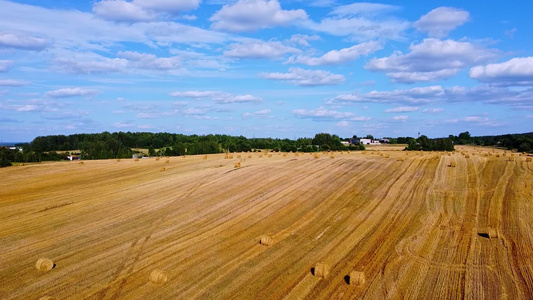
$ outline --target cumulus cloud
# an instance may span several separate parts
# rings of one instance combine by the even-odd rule
[[[323,107],[320,107],[314,110],[300,109],[296,109],[291,112],[298,118],[308,118],[312,119],[316,121],[332,121],[336,119],[345,119],[345,121],[365,121],[370,120],[370,117],[358,116],[353,113],[349,112],[342,112],[333,110],[329,110]]]
[[[419,44],[410,44],[410,53],[404,54],[398,51],[388,57],[372,59],[365,67],[367,70],[374,71],[386,72],[386,75],[396,82],[412,83],[417,82],[430,81],[452,77],[461,70],[472,65],[482,63],[494,58],[497,54],[497,50],[484,48],[470,43],[451,40],[441,40],[430,38],[424,40]]]
[[[388,39],[399,40],[403,39],[403,32],[411,26],[410,22],[392,17],[387,14],[398,9],[397,6],[362,2],[364,3],[355,3],[347,5],[338,6],[330,13],[330,17],[323,18],[319,23],[311,21],[306,21],[302,23],[309,29],[330,34],[336,36],[350,36],[353,40],[360,41],[366,41],[376,39]]]
[[[240,44],[233,44],[229,46],[229,50],[224,52],[224,56],[232,58],[242,58],[269,59],[274,59],[282,57],[289,53],[300,53],[300,50],[295,48],[283,45],[280,41],[270,41],[266,42],[262,41],[254,41]]]
[[[327,101],[328,105],[344,105],[358,103],[399,103],[411,105],[439,102],[480,102],[492,104],[504,104],[523,110],[533,110],[533,89],[521,90],[513,90],[506,88],[491,86],[479,86],[471,88],[467,88],[462,86],[456,86],[444,88],[441,86],[428,86],[408,89],[401,89],[390,91],[372,91],[368,93],[352,94],[341,94]],[[438,108],[426,110],[423,112],[439,112],[443,110]]]
[[[134,0],[130,2],[123,0],[103,0],[93,4],[93,13],[102,18],[108,20],[120,22],[143,22],[155,20],[166,15],[174,15],[181,11],[184,11],[197,8],[200,0]]]
[[[419,110],[419,107],[409,106],[404,106],[400,107],[397,107],[385,110],[386,113],[391,113],[408,112],[414,112]]]
[[[13,61],[9,60],[0,60],[0,72],[6,72],[12,67],[13,63]]]
[[[330,12],[331,15],[339,15],[343,16],[350,15],[377,15],[395,11],[401,8],[397,6],[375,3],[363,2],[358,3],[354,3],[346,5],[342,5],[337,7]]]
[[[271,111],[272,110],[264,109],[266,110],[261,110],[253,112],[247,112],[242,115],[243,120],[244,119],[251,118],[272,118],[274,117],[270,115]]]
[[[299,68],[289,68],[289,73],[280,73],[276,72],[272,73],[260,73],[259,76],[266,79],[275,80],[285,81],[291,84],[301,86],[309,86],[332,85],[337,85],[342,83],[345,81],[345,77],[343,75],[331,73],[331,72],[320,70],[307,70]]]
[[[133,0],[133,3],[145,9],[149,9],[154,11],[167,13],[174,14],[184,11],[192,10],[198,8],[199,4],[200,4],[201,0]]]
[[[75,88],[65,88],[47,92],[45,94],[46,97],[55,98],[64,98],[82,96],[88,98],[93,97],[96,95],[100,93],[100,91],[92,89],[86,89],[77,87]]]
[[[209,98],[216,102],[220,104],[241,103],[258,103],[263,101],[262,98],[247,94],[248,95],[234,95],[227,93],[219,91],[177,91],[169,94],[170,96],[182,98],[191,98],[196,99]]]
[[[395,116],[391,119],[395,121],[400,121],[404,122],[408,120],[408,116],[404,115],[397,115],[399,116]]]
[[[40,51],[47,47],[48,43],[46,39],[39,38],[23,34],[16,34],[4,32],[5,33],[0,33],[0,48],[14,48],[26,50]]]
[[[444,109],[442,108],[427,108],[422,111],[422,112],[427,113],[438,113],[444,111]]]
[[[514,58],[505,62],[496,64],[490,64],[483,66],[472,67],[469,73],[470,77],[480,81],[500,86],[533,86],[533,57],[523,57],[519,58]]]
[[[223,30],[237,32],[254,31],[265,28],[269,28],[277,26],[287,26],[298,20],[306,20],[308,17],[305,11],[301,9],[293,10],[283,10],[277,0],[240,0],[236,3],[231,5],[224,5],[222,9],[216,12],[209,20],[213,23],[211,27],[218,30]]]
[[[155,47],[177,43],[190,45],[196,43],[224,43],[233,38],[227,34],[171,21],[141,22],[129,23],[108,21],[101,18],[96,18],[94,13],[75,10],[57,9],[51,9],[1,0],[0,16],[2,31],[16,33],[26,30],[31,31],[31,36],[37,37],[51,41],[56,48],[90,50],[107,51],[121,42],[143,43]]]
[[[422,87],[400,90],[401,89],[390,91],[376,91],[376,90],[363,94],[345,94],[339,95],[329,100],[327,104],[339,104],[362,103],[410,103],[408,104],[426,103],[443,95],[445,90],[440,86],[429,86],[427,87]]]
[[[320,37],[317,35],[311,35],[299,34],[295,34],[291,36],[291,37],[287,42],[288,44],[295,45],[303,47],[308,47],[310,46],[309,41],[313,41],[320,40]]]
[[[125,1],[121,0],[103,0],[94,4],[93,9],[93,13],[98,16],[104,19],[109,20],[123,22],[135,22],[150,21],[156,19],[156,15],[152,12],[146,11],[142,8],[130,2]]]
[[[119,121],[121,122],[117,122],[112,125],[117,128],[122,128],[133,127],[134,125],[133,123],[129,122],[125,121],[127,122]]]
[[[344,64],[350,61],[356,60],[362,55],[367,55],[372,53],[383,48],[380,42],[374,41],[365,42],[355,45],[351,47],[338,50],[332,50],[320,57],[299,56],[290,58],[286,63],[299,63],[312,66],[327,65],[333,65]]]
[[[419,20],[414,23],[414,27],[421,32],[427,32],[429,37],[441,38],[445,37],[453,30],[457,27],[460,26],[469,20],[470,16],[469,12],[464,10],[451,7],[438,7],[423,15]]]
[[[121,51],[117,53],[118,57],[114,58],[110,58],[91,53],[73,53],[67,57],[59,57],[54,60],[54,69],[65,73],[82,74],[93,74],[106,73],[121,72],[125,73],[134,70],[163,71],[181,70],[181,61],[179,56],[163,57],[157,57],[156,55],[136,52],[132,51]]]
[[[178,56],[160,58],[152,54],[147,54],[130,51],[124,51],[118,53],[119,57],[126,58],[129,62],[127,67],[131,67],[141,69],[147,69],[166,70],[175,69],[180,66],[180,60]]]
[[[23,86],[28,84],[29,83],[25,81],[13,80],[7,79],[5,80],[0,80],[0,86],[12,86],[10,87],[19,86]]]

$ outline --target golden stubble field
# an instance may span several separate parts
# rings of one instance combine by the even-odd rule
[[[517,154],[484,148],[464,147],[453,153],[407,153],[393,150],[327,154],[316,158],[308,154],[234,154],[230,160],[221,155],[178,157],[155,159],[45,163],[0,169],[0,299],[38,299],[47,296],[63,299],[442,299],[532,299],[533,288],[533,164]],[[39,271],[35,265],[40,258],[51,259],[56,266],[50,271]]]

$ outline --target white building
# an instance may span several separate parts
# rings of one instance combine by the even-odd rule
[[[362,138],[360,140],[359,138],[361,144],[368,145],[379,145],[381,144],[379,140],[370,139]]]

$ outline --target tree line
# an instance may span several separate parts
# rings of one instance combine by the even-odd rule
[[[216,135],[188,135],[168,133],[133,132],[103,132],[92,134],[55,135],[36,137],[31,143],[17,144],[23,151],[0,147],[0,166],[9,166],[13,162],[37,162],[67,159],[68,151],[74,151],[83,159],[131,158],[133,154],[138,153],[135,148],[148,149],[149,156],[160,155],[171,156],[205,154],[229,152],[253,151],[257,149],[268,149],[274,151],[294,152],[298,151],[302,152],[358,150],[364,150],[364,144],[352,144],[345,146],[342,142],[350,139],[342,139],[338,136],[327,133],[318,133],[312,138],[285,139],[263,138],[247,138],[243,136]],[[533,145],[533,133],[471,137],[468,131],[461,133],[457,136],[451,135],[447,138],[431,139],[424,135],[418,138],[406,137],[389,138],[390,143],[407,144],[405,150],[428,151],[454,151],[454,145],[470,144],[474,145],[497,146],[513,149],[523,152],[530,152]],[[374,138],[370,134],[366,138]]]

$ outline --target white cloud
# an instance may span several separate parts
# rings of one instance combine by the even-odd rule
[[[121,0],[103,0],[94,4],[93,9],[93,13],[98,16],[104,19],[113,21],[126,22],[138,22],[155,20],[157,16],[153,13],[145,10],[141,7],[129,2]]]
[[[358,59],[362,55],[367,55],[383,48],[380,42],[374,41],[365,42],[355,45],[351,47],[338,50],[332,50],[320,57],[298,56],[296,58],[292,57],[289,59],[287,63],[299,63],[312,66],[345,64],[346,63]]]
[[[451,40],[441,40],[430,38],[424,40],[419,44],[411,44],[410,47],[411,52],[404,54],[400,52],[396,52],[388,57],[373,59],[364,67],[371,71],[382,71],[394,81],[408,83],[424,81],[430,81],[448,78],[456,74],[461,70],[472,65],[485,62],[495,57],[498,51],[492,49],[488,49],[477,46],[468,42],[462,42]]]
[[[180,71],[184,69],[181,66],[181,61],[179,56],[163,57],[158,57],[152,54],[141,53],[130,51],[120,51],[117,58],[110,58],[92,53],[87,53],[65,52],[69,55],[62,55],[54,60],[54,69],[65,73],[84,74],[93,74],[119,72],[124,73],[132,72],[134,70],[161,71]]]
[[[258,97],[252,95],[246,94],[248,95],[239,95],[225,99],[214,99],[219,103],[223,104],[238,103],[257,103],[262,102],[262,99]]]
[[[477,66],[470,69],[469,76],[482,82],[490,83],[499,86],[533,86],[533,56],[530,57],[514,58],[505,62],[496,64],[490,64],[483,66]]]
[[[277,0],[240,0],[236,3],[231,5],[224,5],[222,9],[216,12],[210,19],[212,23],[212,28],[219,30],[224,30],[236,32],[253,31],[260,29],[278,26],[288,26],[293,22],[299,20],[306,20],[308,17],[305,11],[301,9],[295,10],[283,10]]]
[[[429,108],[425,109],[421,112],[428,113],[438,113],[444,111],[444,109],[442,108]]]
[[[127,122],[116,122],[118,123],[114,123],[113,126],[117,128],[122,128],[133,127],[134,125],[133,123]]]
[[[362,103],[410,103],[408,104],[426,103],[441,97],[444,93],[444,89],[440,86],[430,86],[426,87],[420,87],[402,90],[384,91],[376,91],[376,90],[363,94],[343,94],[335,97],[328,101],[328,104],[339,104]]]
[[[131,67],[141,69],[147,69],[166,70],[175,69],[180,66],[180,60],[178,56],[159,58],[152,54],[145,54],[136,52],[128,51],[120,52],[119,51],[118,56],[129,60],[128,67]]]
[[[5,80],[0,80],[0,86],[21,86],[28,85],[28,82],[24,81],[14,80],[7,79]]]
[[[341,94],[327,101],[328,105],[342,105],[358,103],[400,103],[408,105],[441,102],[481,102],[491,104],[505,104],[521,110],[533,110],[533,89],[521,90],[513,90],[506,88],[491,86],[481,86],[470,88],[460,86],[456,86],[445,88],[441,86],[428,86],[408,89],[388,91],[372,91],[368,93],[360,94]],[[423,112],[439,112],[443,110],[439,108],[426,110]]]
[[[403,107],[398,107],[390,109],[386,109],[385,112],[388,113],[408,112],[410,112],[418,111],[420,107],[406,106],[401,106]]]
[[[342,112],[333,110],[329,110],[323,107],[320,107],[314,110],[300,109],[296,109],[291,112],[299,118],[308,118],[312,119],[316,121],[332,121],[336,119],[346,119],[343,121],[365,121],[370,120],[370,117],[358,116],[350,112]]]
[[[337,123],[336,122],[335,126],[340,127],[347,127],[351,124],[347,121],[341,121]]]
[[[89,98],[94,96],[100,93],[100,91],[92,89],[86,89],[77,87],[75,88],[65,88],[47,92],[45,94],[46,97],[55,98],[61,98],[74,97],[81,96]]]
[[[196,99],[209,98],[216,102],[220,104],[241,103],[258,103],[264,101],[260,98],[252,95],[237,95],[235,96],[231,94],[219,91],[177,91],[169,94],[170,96],[184,98],[191,98]]]
[[[122,22],[141,22],[152,21],[167,15],[174,15],[181,11],[193,9],[197,8],[199,4],[199,0],[134,0],[131,2],[123,0],[103,0],[93,4],[93,13],[102,18],[108,20]]]
[[[0,72],[6,72],[12,67],[13,63],[13,61],[9,60],[0,60]]]
[[[194,15],[182,15],[178,18],[189,21],[193,21],[198,19],[198,17]]]
[[[201,0],[133,0],[133,3],[141,7],[159,12],[169,13],[172,14],[176,14],[180,12],[194,9],[198,8],[199,4],[200,4]]]
[[[270,115],[271,111],[272,110],[264,109],[266,110],[261,110],[253,112],[247,112],[242,115],[243,120],[244,119],[251,118],[272,118],[274,117]]]
[[[302,34],[293,34],[290,39],[286,41],[288,44],[295,45],[303,47],[308,47],[310,46],[309,41],[313,41],[320,40],[320,37],[317,35],[311,35],[313,36]]]
[[[175,97],[188,98],[212,98],[225,97],[230,95],[227,93],[222,92],[218,91],[176,91],[178,92],[173,92],[168,95]]]
[[[393,120],[396,121],[406,121],[408,120],[408,116],[404,115],[397,115],[399,116],[395,116],[391,119]]]
[[[283,45],[280,41],[270,41],[266,42],[262,41],[255,41],[253,42],[248,42],[240,44],[233,44],[228,47],[231,49],[224,52],[224,56],[232,58],[245,58],[268,59],[273,59],[282,57],[289,53],[298,53],[301,51],[295,48]]]
[[[0,33],[0,48],[4,47],[38,51],[44,49],[48,44],[47,40],[23,34],[17,34],[9,33],[3,32],[5,33]]]
[[[345,81],[345,77],[343,75],[331,73],[331,72],[320,70],[307,70],[299,68],[289,68],[289,73],[262,73],[258,75],[266,79],[286,81],[294,85],[303,86],[335,85],[341,84]]]
[[[367,41],[376,39],[386,40],[384,39],[404,40],[403,32],[411,27],[410,22],[389,16],[387,14],[400,8],[396,6],[362,2],[364,3],[355,3],[336,7],[330,14],[331,17],[323,18],[319,23],[311,21],[306,21],[302,24],[309,29],[330,34],[336,36],[349,36],[356,41]]]
[[[142,129],[151,129],[155,128],[155,126],[150,124],[145,124],[141,125],[137,125],[137,128]]]
[[[218,44],[235,38],[221,32],[217,32],[175,22],[166,21],[129,23],[117,23],[98,18],[92,13],[75,10],[53,9],[0,0],[0,28],[5,32],[15,32],[51,41],[56,48],[106,51],[114,47],[119,43],[124,42],[143,43],[155,47],[159,45],[168,45],[175,43],[191,45],[195,43]]]
[[[421,32],[427,32],[430,37],[442,38],[447,36],[452,30],[468,21],[470,17],[469,12],[464,10],[451,7],[439,7],[432,10],[415,22],[414,25],[417,30]]]
[[[193,107],[195,108],[191,108],[183,109],[181,112],[186,115],[194,115],[192,116],[205,115],[209,110],[210,109],[203,107]]]
[[[343,16],[350,15],[376,15],[385,13],[393,11],[400,9],[400,7],[396,6],[376,3],[362,2],[354,3],[346,5],[339,6],[332,10],[331,15],[339,15]]]

